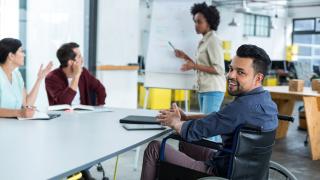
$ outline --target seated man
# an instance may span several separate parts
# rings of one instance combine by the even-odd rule
[[[60,62],[60,67],[54,70],[48,74],[45,80],[47,94],[50,105],[69,104],[71,105],[75,104],[92,105],[105,105],[106,92],[104,86],[93,76],[89,72],[86,68],[82,67],[83,61],[79,48],[79,45],[73,42],[69,42],[62,45],[57,51],[56,55]],[[92,99],[92,93],[94,93],[97,99]]]
[[[49,101],[49,105],[53,105],[66,104],[75,105],[79,104],[86,105],[105,105],[106,92],[104,86],[93,76],[90,73],[86,68],[82,67],[83,63],[83,59],[78,44],[73,42],[69,42],[62,45],[57,51],[56,55],[60,62],[60,67],[50,72],[47,76],[45,80],[46,89]],[[81,171],[84,179],[89,180],[93,179],[88,168],[87,170]],[[94,92],[95,99],[91,99]]]
[[[269,92],[265,91],[262,86],[262,82],[267,72],[268,66],[271,62],[269,57],[264,50],[254,45],[243,45],[238,48],[236,56],[233,59],[229,67],[229,71],[227,75],[228,88],[227,88],[229,95],[236,96],[235,100],[227,105],[218,112],[214,112],[209,115],[187,116],[174,104],[171,110],[162,110],[156,119],[162,124],[171,127],[187,141],[197,141],[212,136],[224,134],[222,137],[224,146],[229,148],[232,143],[233,131],[241,124],[250,124],[256,126],[260,126],[265,131],[273,130],[277,128],[278,124],[277,111],[277,106],[272,100]],[[199,146],[195,148],[188,154],[175,150],[167,144],[165,150],[165,161],[198,171],[217,176],[226,176],[229,158],[226,154],[218,153],[210,149]],[[144,157],[141,178],[143,180],[151,180],[155,179],[156,173],[156,164],[159,157],[160,142],[156,141],[152,141],[148,146],[144,153]]]

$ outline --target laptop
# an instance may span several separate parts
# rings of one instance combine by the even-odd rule
[[[125,117],[121,119],[120,118],[120,123],[135,124],[159,124],[161,123],[156,121],[156,117],[150,116],[139,116],[131,115],[126,117]]]
[[[122,125],[126,130],[130,131],[133,130],[162,130],[166,129],[166,127],[156,124],[124,124]]]

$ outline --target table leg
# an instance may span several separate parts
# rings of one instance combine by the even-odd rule
[[[310,141],[310,145],[311,151],[312,160],[319,160],[320,158],[320,97],[303,97],[306,115],[306,118],[308,133]]]
[[[286,115],[291,116],[293,112],[295,101],[296,100],[282,99],[274,99],[273,101],[277,104],[278,108],[278,110],[279,114],[284,115]],[[280,139],[286,137],[287,131],[288,131],[289,123],[290,122],[284,121],[279,121],[279,125],[276,134],[276,139]]]

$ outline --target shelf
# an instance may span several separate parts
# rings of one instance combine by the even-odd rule
[[[101,71],[108,70],[138,70],[139,68],[139,66],[130,66],[124,65],[126,66],[114,65],[100,65],[102,66],[97,66],[97,70],[103,70]]]

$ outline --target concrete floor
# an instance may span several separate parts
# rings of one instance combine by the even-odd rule
[[[273,150],[272,160],[281,164],[288,168],[299,180],[319,180],[320,174],[320,161],[312,161],[310,157],[310,148],[303,145],[306,136],[306,132],[297,130],[298,122],[296,117],[296,121],[290,125],[287,137],[281,140],[277,140]],[[133,169],[133,164],[135,155],[135,151],[130,151],[119,156],[118,170],[116,179],[121,180],[138,180],[140,177],[143,152],[146,146],[147,145],[142,145],[139,158],[138,169],[136,170]],[[109,179],[112,180],[113,178],[116,158],[114,158],[109,160],[102,163]],[[101,173],[97,172],[96,168],[92,168],[90,171],[97,180],[102,178]],[[297,117],[297,112],[296,110],[292,116]],[[297,102],[295,110],[301,104]],[[175,142],[169,142],[170,144],[174,145],[178,144]]]

